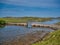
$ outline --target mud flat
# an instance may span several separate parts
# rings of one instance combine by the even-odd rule
[[[34,43],[38,41],[40,41],[47,35],[48,35],[49,32],[43,31],[37,31],[33,33],[32,32],[25,35],[21,37],[17,37],[17,38],[11,41],[9,41],[1,42],[0,45],[32,45],[30,44]]]

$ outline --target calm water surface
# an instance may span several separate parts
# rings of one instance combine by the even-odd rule
[[[60,20],[56,19],[52,19],[51,21],[39,22],[33,22],[31,23],[42,24],[54,24],[58,22],[60,22]]]
[[[54,30],[47,28],[29,28],[21,26],[5,26],[4,28],[0,28],[0,42],[12,40],[16,38],[17,36],[21,36],[26,34],[29,33],[33,32],[41,30],[39,31],[46,31],[50,32]]]

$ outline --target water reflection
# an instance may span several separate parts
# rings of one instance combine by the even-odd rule
[[[5,27],[5,25],[0,25],[0,29]]]
[[[60,20],[56,19],[51,19],[53,20],[42,22],[32,22],[33,25],[33,23],[36,24],[54,24],[58,22],[60,22]]]
[[[50,32],[54,30],[47,28],[34,28],[36,27],[32,28],[28,28],[21,26],[5,26],[4,28],[0,28],[0,42],[14,40],[12,39],[16,39],[17,36],[21,36],[26,34],[29,33],[37,31],[41,30],[39,31],[45,31]]]

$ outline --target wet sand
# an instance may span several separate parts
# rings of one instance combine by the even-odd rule
[[[32,45],[30,44],[34,43],[38,41],[40,41],[47,35],[48,35],[49,32],[41,31],[35,31],[33,34],[32,32],[20,37],[19,36],[15,39],[11,41],[7,41],[0,43],[0,45]]]

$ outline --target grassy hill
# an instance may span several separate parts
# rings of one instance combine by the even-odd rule
[[[40,42],[40,41],[33,44],[31,45],[60,45],[60,30],[58,30],[54,32],[51,32],[48,36],[43,39],[44,40]]]
[[[5,18],[0,18],[0,20],[5,20],[7,22],[11,22],[15,23],[24,22],[31,21],[35,21],[42,22],[51,20],[51,18],[45,18],[33,17],[3,17]]]

